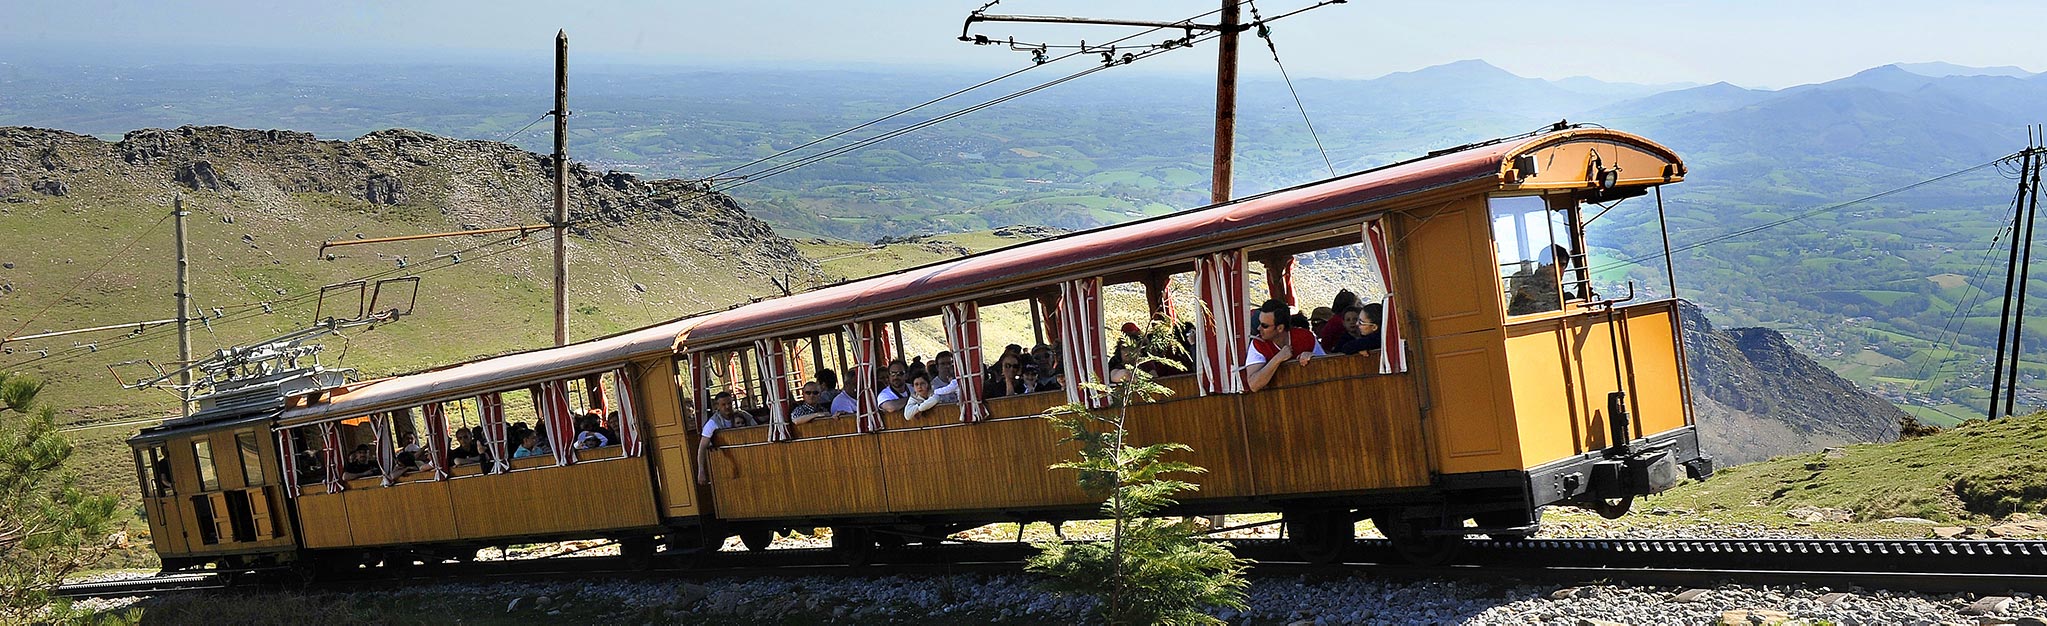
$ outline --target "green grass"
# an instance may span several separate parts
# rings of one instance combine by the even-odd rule
[[[2015,512],[2041,515],[2047,495],[2047,451],[2038,444],[2047,438],[2047,412],[1989,422],[1971,421],[1936,435],[1886,444],[1861,444],[1845,447],[1839,458],[1829,459],[1819,453],[1792,456],[1724,469],[1706,481],[1686,484],[1652,499],[1654,506],[1694,510],[1701,521],[1758,523],[1770,526],[1787,526],[1796,521],[1785,512],[1802,507],[1823,507],[1850,511],[1852,522],[1833,529],[1851,536],[1856,533],[1880,535],[1903,533],[1923,535],[1927,528],[1872,523],[1890,517],[1916,517],[1951,523],[1988,523]]]

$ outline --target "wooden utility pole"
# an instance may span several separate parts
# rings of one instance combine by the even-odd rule
[[[554,241],[554,338],[557,346],[568,344],[567,322],[566,253],[565,240],[568,221],[566,202],[566,173],[568,166],[566,158],[567,110],[567,65],[568,41],[564,30],[559,30],[556,42],[555,100],[553,112],[554,122],[554,215],[553,219]]]
[[[1219,38],[1212,178],[1212,202],[1217,204],[1229,201],[1232,197],[1233,148],[1235,119],[1240,11],[1237,0],[1222,0],[1219,28]]]
[[[186,213],[182,206],[182,195],[174,197],[174,209],[173,213],[176,251],[176,286],[175,297],[177,309],[175,318],[178,331],[179,363],[180,367],[178,392],[180,399],[180,418],[188,418],[191,414],[189,395],[192,378],[189,366],[192,361],[190,326],[189,261],[187,249]]]

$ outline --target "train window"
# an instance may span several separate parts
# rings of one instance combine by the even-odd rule
[[[1572,248],[1575,241],[1572,225],[1575,210],[1550,210],[1546,200],[1540,196],[1493,197],[1489,200],[1503,302],[1509,315],[1533,314],[1561,310],[1565,291],[1579,292],[1583,289],[1584,260]]]
[[[200,491],[217,491],[220,487],[210,441],[203,439],[193,441],[193,446],[200,483]]]
[[[702,360],[705,371],[705,394],[713,396],[721,392],[730,392],[734,397],[734,407],[745,410],[756,416],[764,415],[762,395],[764,388],[755,359],[753,347],[749,346],[741,349],[711,352]]]
[[[160,445],[153,445],[146,450],[144,458],[148,466],[152,484],[158,497],[164,497],[176,495],[174,474],[164,446]]]
[[[236,434],[236,441],[242,465],[245,486],[261,485],[265,482],[258,440],[254,432],[242,432]]]
[[[983,361],[991,361],[1000,355],[1005,346],[1012,344],[1029,347],[1042,343],[1037,337],[1052,335],[1051,329],[1042,329],[1043,321],[1034,317],[1032,302],[1027,299],[991,304],[984,304],[978,308]],[[983,372],[989,371],[989,363],[983,363]]]
[[[308,426],[289,430],[290,434],[296,444],[297,456],[290,461],[296,464],[298,482],[300,486],[320,484],[324,480],[325,472],[324,449],[325,443],[317,428]]]
[[[695,403],[699,393],[694,387],[689,357],[678,355],[674,360],[676,376],[674,386],[678,391],[677,397],[680,413],[683,417],[687,432],[698,432],[700,415]]]

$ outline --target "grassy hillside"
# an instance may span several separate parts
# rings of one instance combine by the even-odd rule
[[[538,156],[492,142],[461,142],[400,130],[346,143],[219,128],[138,133],[120,144],[45,130],[0,128],[0,181],[23,180],[0,203],[0,337],[173,317],[174,247],[169,212],[174,196],[182,196],[188,212],[193,304],[210,318],[192,331],[195,355],[302,327],[316,319],[319,287],[363,277],[421,276],[414,316],[325,340],[324,364],[359,369],[363,378],[392,374],[552,344],[551,239],[545,232],[522,239],[491,235],[339,248],[317,257],[318,242],[541,222],[549,176]],[[788,242],[721,195],[661,203],[649,183],[572,168],[570,260],[570,337],[579,341],[738,302],[771,289],[769,277],[815,285],[822,277]],[[167,392],[123,390],[107,367],[144,358],[165,365],[177,359],[174,329],[162,325],[140,333],[118,331],[6,343],[0,368],[48,380],[45,400],[63,409],[62,422],[79,449],[71,464],[87,485],[132,499],[137,489],[125,437],[177,411]],[[369,200],[358,171],[372,171],[401,183],[403,196]],[[196,161],[208,161],[219,179],[216,185],[180,183],[177,175]],[[62,181],[63,196],[29,190],[28,181]],[[131,381],[146,365],[118,367]]]
[[[1938,434],[1886,444],[1860,444],[1825,452],[1791,456],[1721,470],[1705,482],[1694,482],[1637,503],[1636,510],[1653,512],[1625,520],[1634,525],[1708,525],[1787,529],[1824,536],[1880,536],[1927,537],[1943,526],[1989,529],[2016,536],[2047,536],[2047,524],[2035,519],[2047,514],[2047,452],[2038,443],[2047,439],[2047,412],[1989,422],[1972,420]]]

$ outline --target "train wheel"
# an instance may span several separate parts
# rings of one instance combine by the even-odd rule
[[[772,544],[774,537],[774,530],[765,528],[743,530],[738,535],[746,548],[750,551],[764,551]]]
[[[1617,519],[1625,515],[1630,511],[1634,497],[1630,495],[1616,500],[1595,500],[1590,508],[1606,519]]]
[[[1302,559],[1311,563],[1324,564],[1337,562],[1355,543],[1354,524],[1348,511],[1341,510],[1287,512],[1284,516],[1290,543]]]
[[[1395,550],[1403,559],[1418,565],[1439,565],[1454,557],[1464,544],[1464,537],[1460,534],[1434,534],[1429,531],[1446,528],[1440,520],[1425,521],[1408,519],[1389,515],[1374,518],[1375,524],[1392,543]]]
[[[866,565],[872,562],[876,548],[875,533],[869,529],[852,527],[833,527],[832,532],[832,550],[845,564],[856,567]]]

